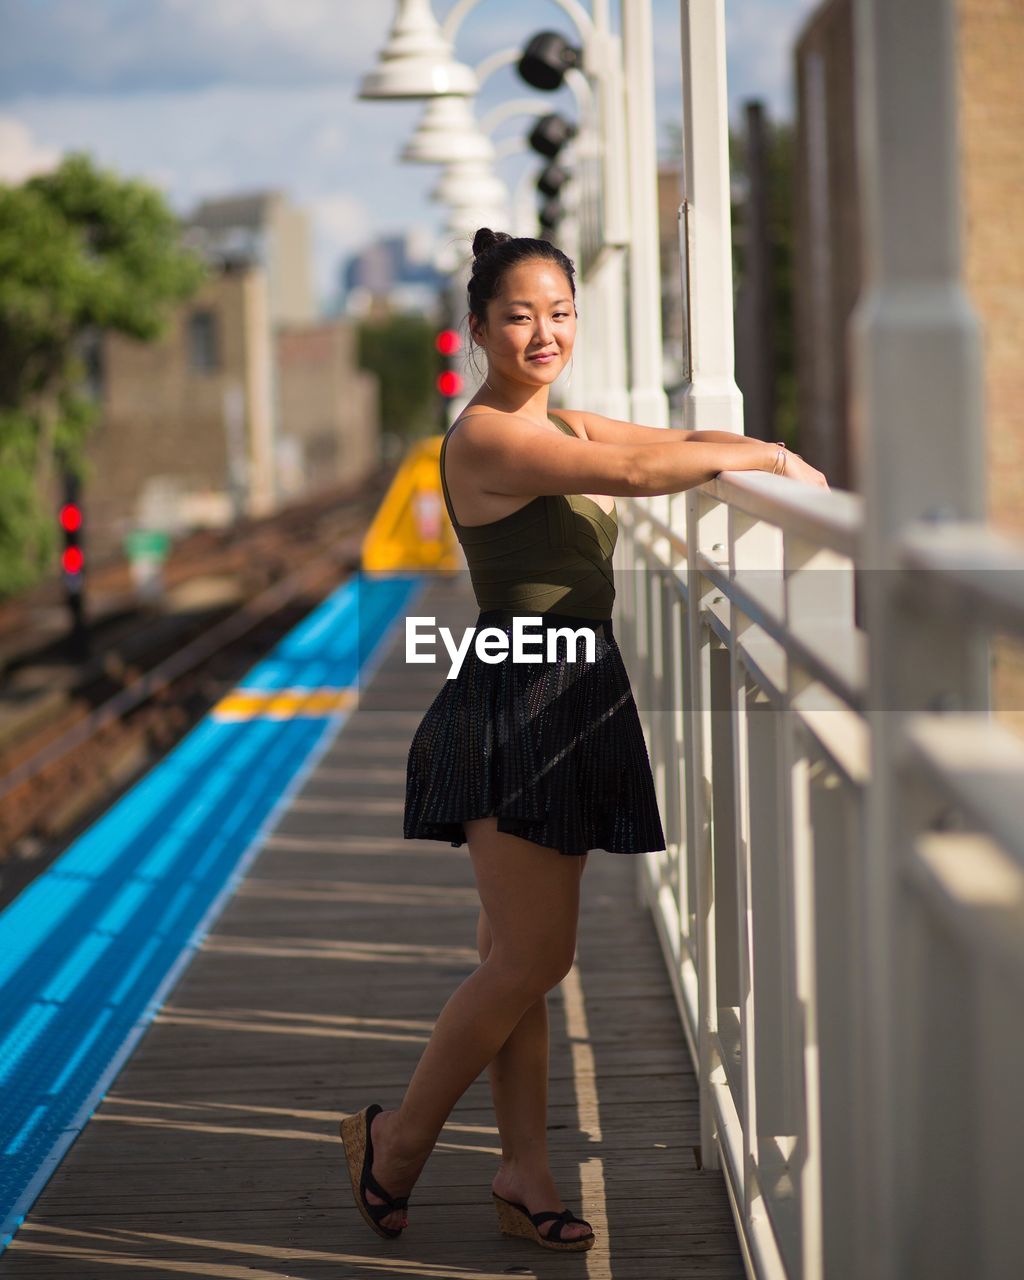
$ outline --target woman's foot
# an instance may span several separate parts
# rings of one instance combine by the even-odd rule
[[[530,1213],[539,1213],[548,1210],[560,1213],[565,1207],[556,1189],[550,1171],[546,1169],[529,1173],[503,1163],[492,1181],[492,1190],[505,1199],[524,1205]],[[579,1223],[569,1223],[561,1226],[561,1239],[568,1240],[592,1234],[590,1226]],[[549,1219],[537,1227],[538,1232],[546,1237],[560,1225],[554,1220]]]
[[[411,1159],[401,1149],[397,1141],[395,1122],[398,1114],[397,1110],[385,1110],[376,1114],[371,1123],[370,1138],[373,1150],[372,1175],[392,1197],[401,1197],[409,1195],[426,1161],[427,1155]],[[380,1219],[383,1226],[404,1230],[408,1222],[406,1210],[396,1210]],[[385,1202],[368,1188],[365,1193],[368,1204],[380,1204]]]

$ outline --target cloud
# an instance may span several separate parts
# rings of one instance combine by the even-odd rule
[[[736,0],[726,5],[726,23],[731,106],[734,112],[740,103],[755,98],[763,100],[771,113],[778,117],[792,118],[793,45],[805,18],[820,0]]]
[[[383,45],[395,9],[391,0],[1,0],[0,95],[7,103],[0,132],[0,162],[4,176],[51,164],[67,149],[86,149],[102,164],[159,185],[178,212],[187,213],[201,198],[269,188],[281,189],[313,216],[317,287],[324,297],[332,291],[339,256],[381,233],[440,226],[444,211],[426,200],[438,171],[399,163],[398,154],[422,112],[419,103],[357,102],[356,85]],[[728,58],[732,109],[749,96],[762,96],[776,115],[788,107],[792,38],[815,0],[728,0]],[[572,30],[564,14],[549,0],[488,1],[469,16],[457,39],[457,56],[473,65],[498,48],[520,45],[538,29]],[[680,120],[679,0],[653,0],[658,135]],[[503,99],[531,94],[508,67],[488,81],[475,108],[479,117]],[[499,171],[510,186],[540,163],[531,153],[506,160]],[[574,115],[573,97],[565,90],[539,101]],[[452,0],[433,0],[438,18],[450,9]],[[510,138],[526,124],[516,120],[500,130]]]
[[[62,154],[58,148],[42,145],[36,142],[29,128],[19,120],[9,117],[0,116],[0,182],[16,185],[23,182],[33,175],[51,170],[59,164]]]
[[[349,80],[370,61],[387,27],[384,5],[341,3],[334,0],[92,0],[0,0],[0,22],[5,37],[0,45],[0,92],[6,99],[32,93],[128,94],[201,89],[220,84],[275,87],[327,85],[342,76]]]
[[[339,191],[318,196],[308,203],[313,233],[314,277],[318,294],[323,302],[329,302],[336,290],[339,264],[347,257],[367,244],[372,238],[375,229],[371,210],[364,201],[346,191]]]
[[[355,101],[349,89],[316,87],[304,90],[222,87],[188,93],[136,95],[128,104],[122,96],[36,97],[19,101],[16,120],[22,133],[42,155],[80,148],[93,155],[97,163],[128,176],[138,176],[159,186],[179,214],[186,214],[203,198],[264,189],[280,189],[312,215],[317,287],[322,297],[331,294],[338,263],[330,256],[356,250],[377,234],[398,231],[410,222],[439,222],[441,211],[425,199],[437,173],[431,167],[399,165],[396,154],[419,114],[417,104],[368,104]]]

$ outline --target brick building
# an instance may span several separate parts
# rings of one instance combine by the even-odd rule
[[[988,517],[995,529],[1016,537],[1024,536],[1024,208],[1019,197],[1024,188],[1024,4],[1021,0],[959,0],[958,27],[959,130],[964,282],[978,316],[983,336]],[[798,98],[796,295],[800,439],[797,448],[838,487],[857,488],[849,415],[849,319],[861,289],[860,217],[855,140],[854,53],[851,0],[827,0],[810,17],[797,44],[796,60]],[[994,646],[993,704],[1024,728],[1024,653],[999,639]]]
[[[161,527],[173,532],[202,525],[223,525],[242,515],[258,515],[317,489],[359,480],[376,466],[379,437],[377,379],[357,367],[353,325],[345,319],[315,320],[306,234],[300,212],[289,208],[278,193],[203,203],[184,236],[204,254],[213,270],[200,291],[174,313],[164,338],[149,344],[110,334],[102,340],[93,376],[102,414],[87,444],[90,552],[100,558],[121,548],[125,534],[137,527]]]
[[[1006,532],[1024,536],[1024,230],[1024,211],[1018,195],[1024,190],[1024,4],[1017,0],[960,0],[958,40],[964,279],[984,331],[989,514],[992,524]],[[850,0],[828,0],[810,16],[796,50],[798,95],[797,256],[796,272],[801,451],[839,487],[855,488],[848,414],[849,373],[848,322],[861,288],[860,221],[855,142],[854,51]]]

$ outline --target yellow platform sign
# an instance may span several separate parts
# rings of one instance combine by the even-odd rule
[[[414,442],[410,447],[364,538],[362,546],[362,568],[375,571],[427,569],[456,570],[465,566],[461,550],[446,510],[440,485],[439,460],[442,435],[435,435]]]

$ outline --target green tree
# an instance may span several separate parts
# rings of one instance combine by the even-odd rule
[[[49,508],[58,466],[85,477],[84,443],[99,411],[85,384],[84,349],[104,332],[117,332],[145,341],[162,335],[174,304],[193,294],[206,271],[200,259],[181,245],[179,224],[158,189],[95,167],[87,154],[73,153],[54,172],[34,177],[18,187],[0,184],[0,596],[24,588],[52,569],[57,540],[55,515]]]
[[[364,321],[359,327],[358,354],[360,366],[378,375],[381,397],[380,408],[382,428],[409,439],[429,434],[438,429],[438,395],[435,383],[439,361],[434,345],[436,325],[420,315],[396,314],[384,318]]]

